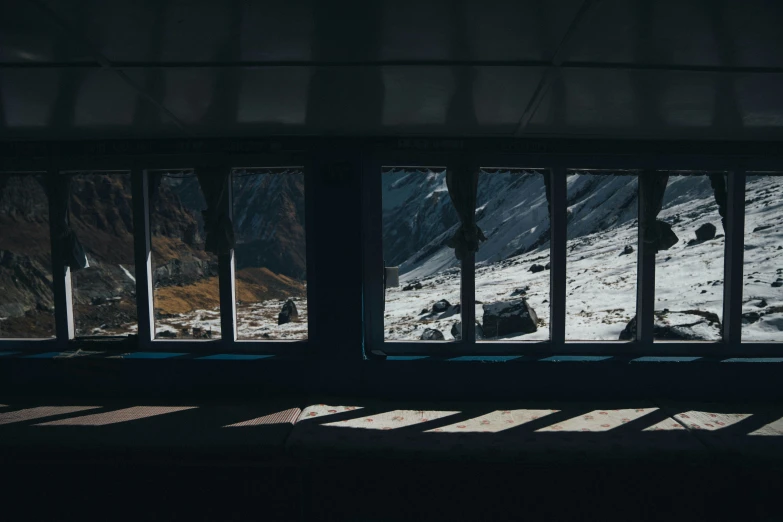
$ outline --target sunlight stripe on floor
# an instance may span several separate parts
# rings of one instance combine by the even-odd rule
[[[47,417],[74,413],[101,408],[100,406],[43,406],[2,413],[0,413],[0,425],[36,420]]]
[[[196,406],[137,406],[118,410],[101,413],[36,424],[36,426],[101,426],[137,420],[197,408]]]

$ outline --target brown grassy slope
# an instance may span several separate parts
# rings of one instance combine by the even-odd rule
[[[273,299],[285,299],[289,297],[303,297],[305,293],[305,288],[302,282],[272,272],[265,268],[247,268],[236,272],[236,299],[245,303],[258,302]],[[219,307],[219,295],[218,278],[210,277],[182,287],[176,286],[163,287],[155,290],[155,307],[157,312],[168,314],[178,314],[187,313],[200,309],[213,309]]]

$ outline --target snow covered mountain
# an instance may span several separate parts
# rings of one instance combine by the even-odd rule
[[[637,182],[635,176],[576,173],[568,178],[567,338],[574,340],[616,340],[635,314],[637,253],[623,254],[625,247],[637,248]],[[419,340],[425,329],[439,329],[447,340],[453,338],[452,329],[459,320],[459,267],[452,250],[444,245],[457,224],[420,217],[446,214],[439,208],[449,203],[445,187],[445,173],[389,172],[383,186],[393,195],[384,206],[384,231],[392,236],[394,245],[408,245],[408,257],[399,261],[402,287],[387,290],[385,327],[387,339]],[[477,221],[488,238],[476,255],[476,317],[481,324],[484,304],[512,300],[524,296],[536,311],[540,326],[536,333],[507,337],[516,340],[548,339],[549,299],[549,270],[531,272],[532,264],[545,265],[549,258],[548,220],[543,182],[539,173],[517,172],[482,173],[479,182]],[[660,218],[672,224],[680,242],[657,255],[656,324],[664,328],[673,327],[682,338],[719,340],[722,310],[723,254],[722,224],[707,176],[670,176]],[[783,213],[781,207],[782,178],[750,177],[748,183],[746,250],[746,323],[742,334],[749,340],[781,340],[783,292],[773,284],[783,273]],[[695,242],[695,229],[708,222],[718,228],[715,239]],[[432,305],[443,298],[453,306],[444,313],[431,313]],[[415,189],[413,180],[418,179],[423,187]]]

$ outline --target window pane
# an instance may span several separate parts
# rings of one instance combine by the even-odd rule
[[[783,189],[783,175],[759,174],[749,174],[746,178],[744,272],[744,281],[742,337],[743,341],[783,341],[783,213],[783,200],[781,196]]]
[[[453,340],[452,328],[460,319],[460,265],[452,250],[446,244],[456,230],[459,220],[451,202],[446,185],[444,168],[408,167],[384,169],[382,180],[383,214],[383,249],[385,266],[399,267],[400,287],[387,287],[385,297],[384,330],[386,340]]]
[[[724,246],[724,232],[716,196],[720,197],[720,190],[714,191],[712,184],[718,187],[726,181],[724,173],[669,172],[669,177],[663,200],[663,208],[658,217],[662,221],[670,225],[679,240],[670,249],[658,251],[656,258],[655,339],[665,341],[688,340],[720,340],[723,292]]]
[[[91,172],[71,174],[70,215],[71,225],[87,256],[88,267],[78,270],[71,269],[75,331],[76,336],[126,335],[137,331],[137,319],[133,243],[133,228],[130,173]]]
[[[151,244],[153,268],[155,331],[156,338],[185,338],[206,339],[220,337],[220,311],[217,255],[204,251],[205,233],[202,212],[208,207],[195,174],[191,171],[150,173],[151,196],[150,209]]]
[[[233,170],[233,221],[236,233],[235,270],[237,325],[237,338],[242,339],[306,339],[308,334],[306,283],[306,264],[304,174],[301,167],[273,169],[251,169]]]
[[[567,195],[568,201],[567,286],[566,339],[571,340],[619,340],[621,332],[635,315],[636,305],[637,255],[638,230],[637,226],[638,204],[637,175],[629,172],[607,173],[592,171],[576,171],[568,177]]]
[[[48,201],[44,187],[45,177],[39,174],[0,174],[0,338],[46,338],[55,336],[54,317],[54,306],[52,290],[51,251]]]
[[[495,168],[481,170],[479,178],[476,219],[487,239],[480,246],[476,256],[475,282],[476,292],[476,340],[544,340],[549,338],[550,256],[550,232],[549,215],[544,177],[549,171]]]

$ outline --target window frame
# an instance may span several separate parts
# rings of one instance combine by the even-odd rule
[[[57,224],[50,219],[55,326],[56,337],[49,339],[0,339],[0,351],[26,352],[83,350],[101,352],[136,352],[211,353],[260,354],[298,356],[311,352],[317,335],[315,314],[308,313],[308,337],[303,340],[240,340],[236,338],[234,254],[219,257],[219,288],[221,308],[221,339],[193,340],[154,339],[154,329],[150,219],[148,193],[148,173],[152,171],[169,170],[227,169],[231,173],[236,168],[271,168],[288,165],[301,166],[305,177],[305,229],[308,312],[315,308],[311,279],[314,270],[312,253],[314,208],[312,163],[308,154],[296,151],[256,154],[192,154],[68,157],[55,157],[2,161],[0,172],[20,174],[44,173],[50,177],[75,172],[129,172],[131,177],[132,205],[134,229],[134,250],[138,331],[136,335],[97,338],[80,338],[75,336],[71,274],[56,251]],[[225,202],[228,212],[232,212],[230,196]],[[230,195],[232,176],[227,177]],[[223,310],[232,310],[228,315]]]
[[[741,331],[744,228],[745,171],[772,171],[783,165],[781,158],[700,154],[603,154],[535,153],[382,151],[373,152],[366,161],[362,192],[366,219],[364,227],[364,252],[365,356],[447,356],[482,355],[549,356],[553,355],[710,356],[743,357],[783,354],[783,342],[742,342]],[[471,332],[454,342],[390,341],[384,340],[383,283],[382,264],[382,210],[381,178],[383,167],[444,165],[448,167],[459,161],[474,168],[485,166],[548,171],[552,186],[550,260],[550,338],[546,341],[476,341]],[[637,339],[630,341],[565,341],[566,302],[566,182],[569,172],[575,169],[599,171],[636,170],[641,178],[662,171],[727,172],[727,226],[724,255],[724,290],[721,340],[687,342],[653,341],[655,276],[655,254],[647,250],[640,237],[637,252]],[[461,264],[461,302],[473,302],[475,298],[475,258],[471,256]],[[461,307],[462,325],[474,323],[474,307]]]

